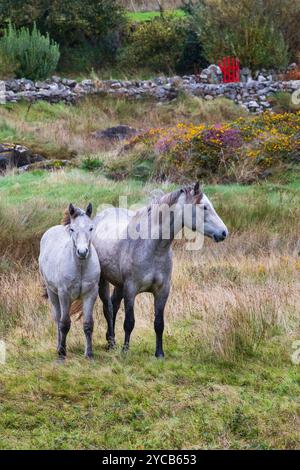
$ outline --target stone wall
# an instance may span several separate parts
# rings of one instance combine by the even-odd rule
[[[280,91],[292,93],[300,88],[300,80],[294,81],[251,80],[246,83],[210,84],[201,82],[198,76],[192,75],[180,77],[160,77],[150,80],[134,80],[130,81],[112,80],[101,81],[85,80],[78,82],[74,80],[60,78],[55,76],[43,82],[34,82],[24,79],[15,79],[2,82],[1,102],[16,102],[22,100],[32,101],[43,100],[53,103],[59,102],[74,103],[85,95],[98,94],[116,97],[126,97],[134,99],[140,99],[144,97],[151,97],[159,101],[165,101],[175,99],[180,91],[210,100],[220,97],[225,97],[236,102],[251,112],[260,113],[271,106],[267,99],[270,94]]]

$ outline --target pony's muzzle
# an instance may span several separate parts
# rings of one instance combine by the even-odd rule
[[[89,249],[87,248],[83,248],[85,249],[77,249],[77,256],[81,259],[85,259],[87,258],[89,253]]]
[[[213,236],[214,241],[217,243],[224,241],[228,236],[228,231],[224,230],[223,231],[219,233],[215,233]]]

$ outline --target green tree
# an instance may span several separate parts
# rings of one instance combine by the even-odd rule
[[[122,51],[119,58],[121,65],[134,69],[143,68],[156,72],[172,73],[175,69],[183,54],[186,42],[187,34],[187,21],[183,18],[177,18],[171,15],[165,15],[162,17],[157,17],[150,21],[139,23],[134,30],[128,30],[126,47]]]
[[[289,59],[289,53],[283,32],[279,26],[278,12],[272,8],[270,0],[240,0],[236,3],[229,0],[199,0],[193,14],[193,18],[203,45],[204,56],[210,61],[214,61],[225,55],[234,55],[240,58],[242,65],[255,69],[262,67],[269,68],[282,68],[286,66]],[[279,2],[275,1],[279,9]]]

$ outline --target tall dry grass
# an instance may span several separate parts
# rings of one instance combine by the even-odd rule
[[[203,251],[187,252],[184,242],[176,242],[172,283],[172,290],[166,310],[166,332],[169,341],[178,334],[181,342],[188,342],[192,338],[198,349],[221,358],[236,358],[241,355],[255,353],[262,343],[283,332],[289,335],[297,334],[299,325],[299,306],[300,242],[299,191],[292,187],[276,187],[266,185],[259,187],[242,187],[238,186],[205,188],[205,192],[212,198],[218,212],[229,227],[231,234],[226,243],[218,244],[206,240]],[[42,298],[37,263],[39,240],[43,232],[50,226],[58,223],[67,203],[72,201],[80,205],[91,200],[96,205],[100,202],[118,204],[118,195],[129,195],[129,204],[145,199],[154,186],[130,181],[119,183],[107,181],[103,176],[74,171],[42,175],[25,175],[6,177],[6,190],[0,192],[0,331],[17,350],[20,338],[40,350],[55,348],[55,330],[47,304]],[[136,327],[134,337],[153,338],[153,301],[151,295],[139,295],[136,304]],[[77,352],[83,349],[82,325],[79,321],[73,325],[69,343]],[[96,341],[104,345],[105,327],[99,302],[96,308]],[[123,340],[122,322],[124,314],[122,309],[117,326],[118,342]],[[164,190],[172,190],[167,185]]]
[[[92,134],[96,131],[120,124],[129,125],[139,130],[154,127],[163,127],[182,122],[209,122],[213,123],[234,119],[244,115],[244,111],[232,102],[225,99],[218,99],[211,103],[197,97],[180,95],[178,99],[170,103],[161,103],[151,100],[135,100],[108,98],[98,96],[85,98],[75,106],[68,106],[60,104],[51,104],[44,102],[38,102],[30,106],[24,102],[1,108],[0,133],[1,142],[1,122],[5,125],[5,141],[11,140],[24,143],[38,152],[57,158],[64,158],[74,151],[80,156],[100,154],[102,158],[110,159],[110,154],[106,152],[113,147],[117,149],[121,146],[104,140],[94,138]]]
[[[202,252],[187,252],[183,244],[178,244],[175,248],[175,254],[171,293],[166,310],[166,334],[169,339],[179,334],[183,342],[193,340],[204,353],[214,355],[220,358],[233,360],[243,355],[255,353],[263,342],[283,333],[293,335],[297,333],[299,322],[300,280],[300,262],[296,254],[275,252],[271,256],[260,253],[245,254],[244,249],[239,249],[242,245],[242,238],[234,235],[231,241],[235,249],[228,249],[225,243],[222,247],[208,243]],[[18,344],[26,342],[38,350],[55,349],[55,329],[47,302],[43,300],[37,265],[35,261],[26,265],[12,261],[8,264],[0,264],[0,323],[2,335],[5,335],[14,351],[19,348]],[[153,302],[151,294],[141,294],[136,300],[136,326],[132,344],[134,349],[134,339],[152,335],[154,342],[153,323]],[[79,353],[83,348],[84,338],[81,321],[74,321],[69,337],[69,347]],[[95,312],[96,324],[96,342],[105,345],[105,324],[100,303],[98,301]],[[117,336],[119,344],[123,341],[123,326],[124,312],[122,307],[117,323]]]

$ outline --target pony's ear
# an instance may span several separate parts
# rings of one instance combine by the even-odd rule
[[[86,215],[89,217],[91,217],[93,209],[92,205],[93,204],[89,203],[86,210]]]
[[[76,210],[72,203],[69,205],[69,213],[71,217],[74,217]]]
[[[201,191],[200,190],[200,186],[199,182],[196,182],[194,186],[194,195],[199,195]]]

